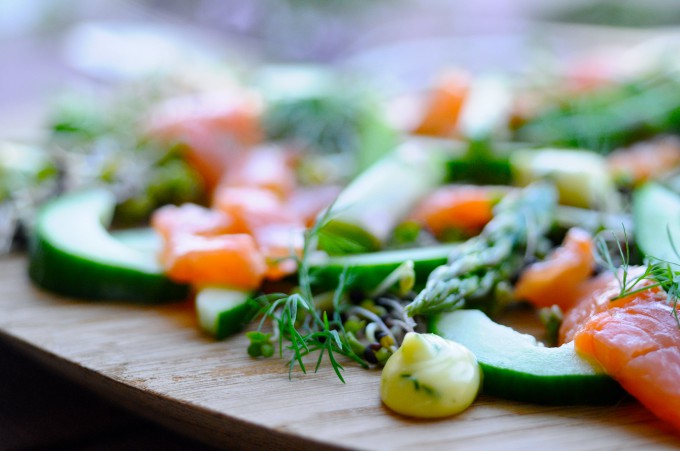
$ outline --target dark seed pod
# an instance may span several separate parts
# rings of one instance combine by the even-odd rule
[[[379,343],[370,343],[368,346],[371,350],[376,351],[377,351],[382,348],[382,345]]]
[[[355,304],[359,304],[360,302],[364,300],[365,296],[364,295],[361,291],[353,291],[349,293],[349,296],[351,303]]]
[[[375,354],[375,352],[368,347],[366,347],[363,354],[364,359],[370,363],[374,364],[378,364],[378,360]]]
[[[375,300],[376,304],[385,307],[390,307],[389,303],[385,301],[389,301],[389,298],[383,297],[381,297]]]

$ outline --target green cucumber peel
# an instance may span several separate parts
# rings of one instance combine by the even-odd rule
[[[335,255],[369,252],[377,250],[384,245],[396,225],[410,212],[417,202],[444,181],[446,173],[444,154],[433,149],[424,149],[415,143],[410,142],[403,145],[374,164],[362,173],[342,191],[319,231],[319,247],[330,254]]]
[[[637,189],[633,194],[632,208],[636,245],[642,253],[655,259],[669,262],[680,265],[680,257],[676,254],[675,249],[680,249],[680,196],[676,193],[657,183],[650,182]]]
[[[209,335],[218,339],[222,339],[238,333],[246,327],[259,311],[259,304],[254,300],[251,292],[226,287],[214,286],[207,286],[200,289],[196,295],[196,310],[200,328]]]
[[[513,183],[520,186],[526,186],[538,180],[546,179],[554,183],[559,192],[560,204],[583,208],[612,212],[620,210],[620,198],[604,157],[593,152],[571,149],[542,148],[517,150],[510,157],[510,161]]]
[[[574,350],[573,342],[554,348],[542,346],[533,336],[520,333],[509,327],[496,323],[479,310],[460,310],[433,317],[429,324],[430,331],[467,347],[474,353],[484,373],[483,392],[490,395],[513,400],[553,405],[596,404],[614,403],[620,400],[624,393],[618,383],[609,377],[598,364],[583,357]]]
[[[188,287],[171,281],[164,275],[156,259],[156,253],[133,248],[114,238],[105,228],[110,224],[115,205],[115,199],[109,191],[102,189],[91,189],[62,196],[47,203],[38,214],[29,248],[29,277],[40,287],[58,294],[82,299],[131,301],[143,303],[155,303],[183,299],[188,296]]]
[[[358,290],[366,292],[373,290],[388,276],[405,261],[413,261],[416,278],[416,284],[424,284],[428,276],[435,268],[446,263],[451,252],[457,248],[459,244],[446,244],[448,245],[432,246],[409,249],[389,250],[371,253],[329,257],[325,256],[316,256],[309,261],[309,269],[312,286],[316,289],[335,289],[344,270],[347,270],[346,288],[353,290]]]

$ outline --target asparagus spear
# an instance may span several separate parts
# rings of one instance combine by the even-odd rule
[[[410,316],[418,314],[430,314],[458,309],[467,306],[476,306],[488,309],[493,307],[496,294],[509,286],[509,281],[522,267],[527,259],[533,257],[541,247],[541,243],[552,222],[558,194],[553,186],[545,183],[536,183],[509,195],[497,205],[494,217],[487,225],[479,236],[472,238],[451,254],[448,264],[439,267],[430,274],[426,287],[405,309]]]

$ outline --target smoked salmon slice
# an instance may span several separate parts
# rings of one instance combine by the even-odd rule
[[[607,162],[609,169],[616,179],[637,187],[646,181],[659,178],[665,174],[671,172],[680,165],[680,141],[674,137],[665,137],[651,141],[638,143],[629,148],[616,150],[607,157]]]
[[[467,73],[460,70],[450,70],[438,79],[429,97],[421,123],[415,128],[414,134],[448,137],[455,134],[460,114],[469,94],[472,77]]]
[[[214,208],[230,216],[235,222],[235,230],[241,233],[254,233],[258,228],[274,224],[303,225],[302,219],[296,214],[281,200],[277,194],[265,188],[253,187],[243,187],[220,186],[215,192],[213,203]]]
[[[620,291],[618,282],[612,274],[598,278],[596,289],[582,299],[566,317],[560,334],[567,342],[572,335],[576,351],[594,359],[631,394],[657,416],[680,429],[680,333],[680,329],[673,314],[676,307],[667,303],[667,294],[658,287],[652,287],[638,293],[612,300]]]
[[[168,276],[175,281],[196,284],[219,284],[244,289],[253,289],[259,286],[267,270],[267,265],[264,257],[252,236],[246,234],[236,233],[236,223],[228,214],[193,204],[185,204],[181,206],[166,206],[156,211],[152,217],[152,225],[164,240],[159,259]]]
[[[267,265],[267,270],[264,277],[268,280],[279,280],[289,275],[294,274],[297,270],[297,266],[296,259],[301,258],[304,244],[304,234],[305,228],[302,226],[283,224],[274,224],[261,227],[254,231],[253,235],[260,250],[265,257]]]
[[[271,146],[262,146],[245,153],[229,167],[220,182],[220,186],[233,187],[254,187],[266,189],[275,193],[282,199],[287,199],[296,187],[297,177],[295,169],[296,161],[296,156],[294,152],[282,148]]]
[[[168,205],[162,207],[154,212],[151,219],[151,225],[166,241],[173,235],[180,233],[196,234],[208,236],[235,232],[235,221],[228,215],[220,211],[200,206],[195,204],[188,203],[180,206]]]
[[[267,270],[267,265],[264,257],[258,249],[252,236],[245,234],[231,234],[208,237],[188,234],[180,234],[170,238],[167,242],[163,255],[163,263],[167,275],[175,281],[191,283],[196,285],[213,284],[224,285],[245,290],[257,289],[261,284]]]
[[[261,99],[252,93],[244,91],[205,93],[172,99],[162,104],[152,112],[147,129],[147,135],[168,144],[183,144],[187,160],[201,175],[208,189],[212,191],[233,161],[250,148],[262,140],[262,133],[260,121],[263,109]]]
[[[567,234],[562,245],[549,254],[545,260],[532,264],[523,271],[515,287],[515,298],[530,301],[536,308],[548,307],[556,305],[565,310],[571,307],[578,287],[590,277],[595,267],[594,248],[593,238],[589,232],[579,228],[571,228]]]
[[[291,196],[288,203],[292,211],[298,215],[307,227],[312,227],[322,212],[333,203],[343,188],[338,185],[320,185],[318,186],[310,186],[300,187],[295,190]]]
[[[422,200],[413,214],[413,220],[425,224],[436,236],[440,236],[449,229],[456,229],[471,232],[478,231],[493,218],[493,206],[501,195],[499,190],[476,186],[456,185],[448,185],[439,188]]]

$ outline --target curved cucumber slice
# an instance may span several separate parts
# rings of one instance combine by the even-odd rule
[[[551,149],[526,149],[513,152],[510,158],[510,164],[515,184],[525,186],[537,180],[547,179],[553,182],[558,190],[561,204],[584,208],[592,208],[604,211],[620,211],[620,199],[614,183],[609,173],[606,161],[602,156],[594,153],[577,150],[559,149]]]
[[[446,245],[398,250],[394,250],[344,256],[338,256],[310,261],[310,273],[312,285],[321,289],[333,289],[337,287],[340,275],[347,267],[348,283],[349,289],[371,290],[375,288],[393,271],[406,260],[413,260],[417,284],[426,281],[429,274],[437,267],[447,263],[448,257],[459,244],[448,244]]]
[[[374,164],[362,173],[342,191],[332,208],[330,219],[321,227],[319,235],[319,247],[331,255],[353,254],[374,251],[380,249],[394,228],[411,210],[416,203],[444,180],[446,174],[444,155],[435,149],[425,149],[413,142],[404,144]]]
[[[495,323],[479,310],[460,310],[435,317],[430,325],[433,332],[468,347],[476,356],[484,373],[483,391],[488,394],[508,399],[545,404],[596,404],[611,403],[621,399],[623,392],[619,385],[596,364],[587,360],[576,353],[571,343],[555,348],[542,347],[532,336],[520,333],[511,328]]]
[[[680,251],[680,196],[666,188],[656,183],[647,183],[633,193],[633,217],[635,232],[635,237],[637,245],[644,255],[680,264],[680,256],[676,255],[673,246]]]
[[[258,312],[258,305],[252,298],[251,293],[224,287],[211,286],[201,289],[196,296],[196,310],[200,326],[203,331],[216,338],[221,339],[227,337],[243,330]]]
[[[71,194],[58,198],[45,205],[38,215],[30,247],[29,276],[40,287],[62,295],[95,300],[121,300],[151,303],[182,299],[188,295],[188,287],[170,281],[162,272],[156,260],[156,254],[132,248],[115,239],[105,228],[110,222],[116,201],[110,192],[103,190],[90,190]]]
[[[152,228],[148,227],[141,227],[143,228],[138,228],[119,230],[111,232],[111,236],[126,246],[139,251],[156,255],[161,251],[163,244],[161,236]]]

